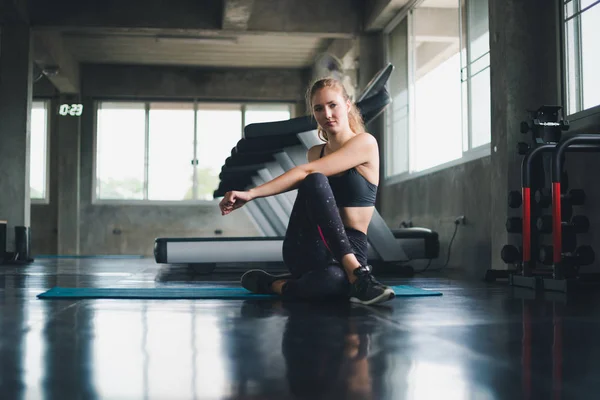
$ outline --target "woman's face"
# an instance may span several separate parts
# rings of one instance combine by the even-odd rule
[[[339,90],[332,88],[326,87],[319,90],[314,94],[312,99],[313,109],[312,111],[316,121],[327,133],[335,133],[349,128],[348,115],[350,102],[345,100],[343,96]]]

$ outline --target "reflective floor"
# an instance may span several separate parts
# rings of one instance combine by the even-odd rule
[[[36,295],[54,286],[73,287],[99,287],[221,284],[238,276],[214,276],[210,282],[200,282],[200,277],[154,264],[152,260],[65,260],[41,260],[30,266],[0,266],[0,397],[6,399],[429,399],[597,399],[600,388],[600,297],[594,296],[581,299],[538,295],[526,290],[517,291],[504,284],[488,284],[435,275],[384,282],[403,283],[444,292],[442,297],[395,298],[384,307],[363,307],[329,304],[283,303],[277,301],[155,300],[37,300]]]

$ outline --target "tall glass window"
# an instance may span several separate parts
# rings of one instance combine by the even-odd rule
[[[48,201],[48,186],[49,134],[49,101],[41,100],[37,100],[32,102],[30,131],[31,129],[30,144],[30,196],[31,200]]]
[[[572,114],[595,107],[600,105],[600,73],[600,48],[598,41],[600,34],[600,0],[569,0],[564,2],[565,55],[565,64],[567,104],[567,114]]]
[[[396,67],[389,83],[389,90],[394,102],[386,114],[386,177],[408,175],[429,170],[447,163],[488,154],[491,136],[490,65],[488,7],[488,0],[425,0],[408,12],[407,16],[395,25],[387,28],[387,59]]]
[[[159,201],[212,200],[214,190],[218,187],[221,168],[232,149],[242,137],[243,121],[250,123],[290,119],[290,105],[284,104],[257,105],[247,104],[181,102],[117,102],[103,101],[98,104],[96,142],[96,200],[148,200]]]

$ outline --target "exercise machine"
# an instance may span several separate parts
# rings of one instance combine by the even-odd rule
[[[271,202],[264,202],[247,211],[263,236],[226,238],[156,238],[154,249],[156,263],[175,264],[187,264],[210,272],[219,265],[260,263],[263,268],[283,264],[281,224],[286,226],[296,190],[270,198]],[[223,196],[228,190],[245,190],[280,175],[284,171],[306,162],[306,149],[322,143],[317,136],[315,120],[308,116],[282,121],[247,125],[244,131],[244,136],[232,150],[221,171],[219,188],[213,193],[215,197]],[[391,266],[400,274],[412,274],[413,270],[406,263],[412,260],[437,258],[439,251],[439,242],[437,233],[425,228],[408,228],[391,230],[376,209],[368,231],[369,249],[368,256],[370,264]],[[366,124],[380,115],[391,100],[385,86],[393,69],[390,63],[373,78],[356,102]]]

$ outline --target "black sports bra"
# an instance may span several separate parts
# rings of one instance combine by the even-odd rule
[[[355,167],[344,172],[340,175],[327,177],[331,187],[338,207],[364,207],[375,206],[377,191],[378,186],[370,182],[359,173]],[[325,145],[322,146],[320,158],[324,156]]]

